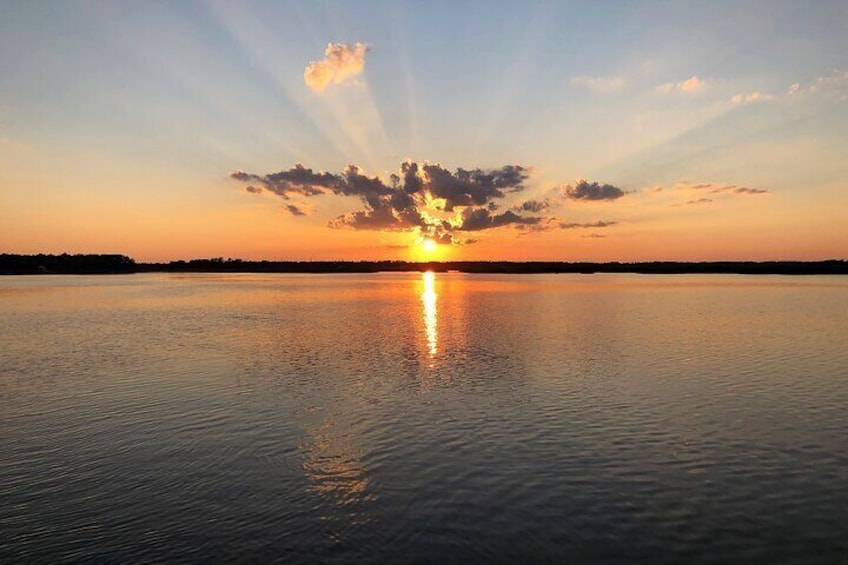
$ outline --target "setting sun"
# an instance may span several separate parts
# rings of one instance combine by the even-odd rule
[[[424,239],[421,244],[422,251],[428,254],[434,253],[438,249],[438,244],[434,240],[430,239]]]

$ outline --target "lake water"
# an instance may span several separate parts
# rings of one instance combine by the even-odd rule
[[[848,277],[570,275],[520,276],[403,273],[370,275],[172,275],[3,277],[0,291],[0,562],[96,562],[514,563],[848,563]]]

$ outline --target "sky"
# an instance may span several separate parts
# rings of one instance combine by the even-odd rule
[[[144,262],[209,257],[281,260],[759,260],[848,258],[848,3],[843,1],[447,2],[0,1],[0,253],[124,253]]]

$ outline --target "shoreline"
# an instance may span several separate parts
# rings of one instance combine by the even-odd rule
[[[290,273],[329,274],[432,271],[489,274],[596,274],[608,273],[631,274],[729,274],[752,275],[848,275],[848,261],[835,259],[819,261],[715,261],[693,262],[660,261],[638,262],[473,261],[425,262],[397,261],[248,261],[237,259],[198,259],[165,263],[137,263],[132,258],[122,255],[22,255],[0,254],[0,275],[129,274],[154,272],[175,273]]]

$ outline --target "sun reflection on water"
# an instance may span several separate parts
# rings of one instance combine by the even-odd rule
[[[423,307],[423,314],[428,350],[431,357],[435,356],[437,352],[438,339],[437,324],[437,295],[435,291],[435,273],[431,271],[422,273],[422,279],[424,290],[421,295]]]

